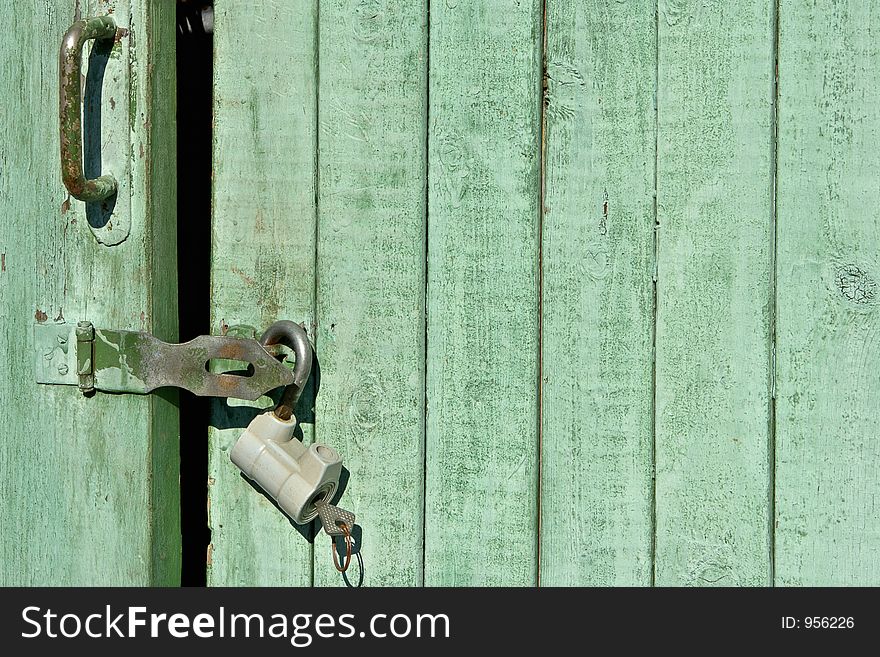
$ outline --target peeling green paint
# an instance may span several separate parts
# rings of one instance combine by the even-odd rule
[[[136,128],[137,120],[138,106],[137,102],[138,96],[138,84],[137,63],[135,34],[131,29],[128,33],[129,41],[129,69],[130,73],[129,86],[129,104],[128,113],[129,127],[132,132],[137,132]]]

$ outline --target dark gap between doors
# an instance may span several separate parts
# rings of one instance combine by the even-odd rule
[[[210,333],[210,280],[212,140],[213,15],[211,3],[203,0],[177,0],[177,165],[178,219],[177,228],[179,340],[183,342]],[[211,540],[207,510],[208,453],[207,444],[209,400],[180,390],[180,481],[182,552],[181,586],[206,586],[206,551]]]

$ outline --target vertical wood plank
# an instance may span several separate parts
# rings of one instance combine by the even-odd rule
[[[212,330],[221,332],[236,325],[254,326],[259,333],[279,318],[303,322],[312,334],[314,321],[316,90],[317,2],[265,2],[257,12],[251,4],[217,0],[215,7],[214,161],[211,286]],[[257,410],[252,406],[219,400],[212,407],[209,441],[209,522],[213,535],[208,557],[209,585],[309,585],[312,581],[312,554],[308,527],[301,533],[269,499],[254,489],[229,460],[229,451]],[[297,410],[304,441],[312,439],[313,423],[304,411],[312,401],[304,396]]]
[[[543,271],[541,557],[541,585],[649,585],[652,577],[653,271],[655,129],[654,90],[656,63],[654,0],[625,5],[598,1],[574,3],[548,0],[546,29],[545,172],[543,235]]]
[[[427,397],[425,583],[432,585],[530,585],[536,582],[538,438],[537,434],[539,197],[542,3],[537,0],[514,3],[491,0],[464,3],[438,0],[430,4]]]
[[[770,583],[770,453],[770,333],[772,298],[772,183],[773,3],[769,0],[744,0],[738,3],[661,0],[659,7],[658,132],[658,267],[656,337],[656,583],[663,585],[765,585]]]
[[[880,78],[880,14],[870,2],[817,3],[796,1],[781,3],[779,49],[778,238],[776,549],[776,583],[782,585],[877,585],[880,581],[880,424],[880,288],[877,283],[880,272],[878,201],[878,172],[880,168],[880,107],[876,101]]]
[[[178,340],[177,202],[176,9],[161,0],[149,0],[137,5],[147,35],[146,59],[137,70],[139,79],[143,79],[144,112],[139,116],[147,142],[142,161],[140,143],[132,141],[131,162],[146,161],[144,192],[133,197],[142,201],[143,210],[133,216],[133,222],[140,216],[148,218],[150,247],[147,258],[150,275],[149,295],[152,333],[171,343]],[[152,584],[167,586],[181,584],[181,547],[179,413],[178,390],[165,389],[150,396],[150,436],[149,467],[152,562]]]
[[[87,399],[74,387],[35,384],[33,324],[88,320],[101,327],[150,331],[166,341],[176,339],[175,182],[175,24],[173,4],[144,0],[97,2],[1,1],[0,18],[16,37],[0,43],[0,76],[5,97],[0,106],[0,195],[7,210],[7,220],[0,223],[0,353],[4,365],[0,375],[0,524],[5,538],[0,543],[0,582],[5,585],[171,585],[179,582],[178,447],[176,393],[166,391],[148,396],[99,394]],[[112,47],[99,88],[87,86],[86,102],[100,108],[103,141],[99,154],[102,169],[113,173],[121,181],[112,220],[132,223],[129,238],[113,247],[99,244],[88,228],[85,204],[68,197],[61,182],[58,139],[58,51],[64,31],[78,18],[110,12],[132,33]]]
[[[422,563],[424,464],[425,330],[425,271],[427,3],[390,0],[369,3],[333,0],[321,3],[319,37],[319,159],[317,294],[318,326],[317,349],[321,372],[321,389],[316,399],[316,439],[338,448],[351,475],[340,504],[356,512],[361,532],[356,535],[364,563],[364,585],[419,585],[423,582]],[[332,563],[328,538],[319,535],[314,575],[317,585],[344,584]],[[358,578],[356,565],[350,572],[354,582]]]

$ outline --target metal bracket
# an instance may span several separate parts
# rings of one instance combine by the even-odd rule
[[[64,385],[77,385],[84,394],[97,390],[109,392],[145,394],[158,388],[170,386],[183,388],[199,396],[233,397],[253,401],[270,390],[293,383],[294,373],[255,339],[221,336],[201,336],[182,344],[165,343],[145,332],[97,329],[89,322],[81,322],[75,326],[71,324],[35,324],[34,341],[36,352],[36,381],[43,384]],[[208,370],[208,364],[213,358],[247,362],[249,366],[246,372],[214,373]]]

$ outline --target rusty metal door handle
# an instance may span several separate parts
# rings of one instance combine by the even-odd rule
[[[99,202],[111,196],[117,191],[117,182],[112,175],[106,174],[94,179],[86,179],[83,164],[81,61],[84,42],[90,39],[111,39],[116,37],[117,29],[113,17],[103,16],[77,21],[69,28],[62,40],[59,59],[59,90],[60,146],[62,177],[66,188],[73,197],[86,202]]]

